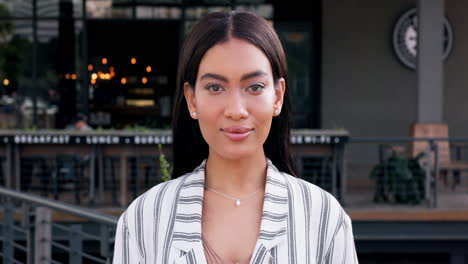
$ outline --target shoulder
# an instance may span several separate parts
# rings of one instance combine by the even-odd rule
[[[195,190],[191,187],[198,187],[203,180],[204,174],[204,168],[205,160],[201,164],[192,171],[171,180],[159,184],[153,187],[135,199],[128,207],[122,215],[122,216],[129,220],[126,222],[131,233],[131,227],[145,225],[147,224],[153,226],[165,225],[173,216],[177,207],[176,204],[180,195]]]
[[[122,214],[120,218],[124,222],[130,233],[138,232],[137,227],[146,222],[158,220],[154,218],[160,218],[166,216],[166,212],[170,211],[174,201],[177,197],[177,191],[189,175],[184,175],[177,178],[156,185],[133,200],[127,208]]]
[[[290,195],[292,195],[293,199],[300,200],[308,200],[312,203],[313,202],[317,205],[324,206],[333,211],[339,211],[343,210],[343,209],[338,200],[331,194],[327,191],[320,187],[314,184],[299,178],[283,172],[281,172],[290,191]]]
[[[316,185],[299,178],[293,176],[283,172],[282,173],[289,189],[289,196],[294,204],[293,211],[298,218],[307,219],[305,224],[319,226],[321,230],[316,230],[322,234],[326,234],[326,240],[329,242],[339,229],[345,224],[350,223],[350,219],[342,206],[336,198],[327,191]]]

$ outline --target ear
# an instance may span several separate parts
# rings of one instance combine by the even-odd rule
[[[275,88],[275,97],[274,108],[273,112],[276,109],[278,109],[280,114],[283,103],[284,95],[286,87],[286,82],[284,78],[280,78],[278,81],[277,85]]]
[[[190,114],[192,118],[197,119],[195,115],[195,118],[192,114],[193,112],[197,112],[195,96],[195,88],[191,86],[188,82],[185,82],[184,85],[184,96],[186,100],[188,109]]]

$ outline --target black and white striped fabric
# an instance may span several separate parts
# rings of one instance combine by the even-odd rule
[[[354,242],[351,221],[349,217],[334,197],[317,186],[282,172],[280,173],[268,158],[268,162],[263,211],[259,236],[250,263],[273,263],[277,264],[300,263],[358,263]],[[201,223],[206,159],[195,170],[176,179],[157,185],[136,199],[121,216],[117,225],[113,264],[140,263],[206,263],[201,237]]]

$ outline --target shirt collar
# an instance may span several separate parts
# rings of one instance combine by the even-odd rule
[[[173,231],[172,246],[188,253],[192,251],[192,257],[203,263],[204,259],[203,248],[201,240],[201,219],[205,177],[205,171],[206,159],[190,173],[184,175],[182,181],[177,190],[178,194],[175,206],[177,206]],[[268,250],[277,245],[286,239],[287,223],[289,208],[288,190],[286,180],[284,176],[273,164],[267,157],[267,167],[265,192],[259,237],[252,258],[254,258],[256,251],[267,253]]]

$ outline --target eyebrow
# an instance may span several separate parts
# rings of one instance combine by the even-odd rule
[[[221,75],[212,73],[206,73],[201,76],[200,81],[205,79],[210,78],[222,81],[227,83],[228,82],[227,78]],[[260,70],[245,74],[241,77],[241,81],[242,81],[255,77],[265,76],[268,74],[265,72]]]

